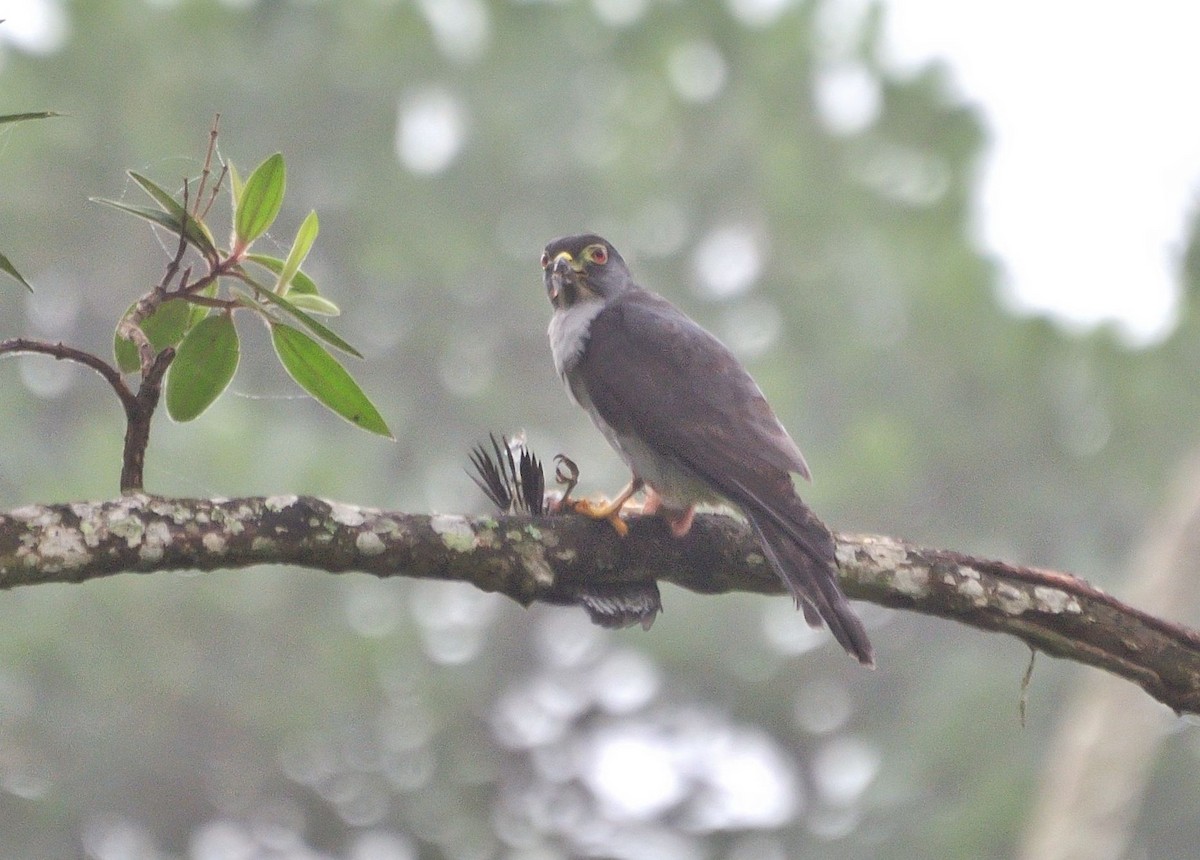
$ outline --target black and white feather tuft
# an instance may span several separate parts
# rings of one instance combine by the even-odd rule
[[[498,441],[494,434],[489,434],[491,452],[482,443],[472,450],[470,457],[475,473],[468,471],[475,483],[502,513],[525,513],[540,515],[545,514],[545,478],[541,463],[526,446],[522,434],[511,439],[502,435]]]

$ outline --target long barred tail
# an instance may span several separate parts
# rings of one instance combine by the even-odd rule
[[[792,496],[785,504],[773,507],[763,506],[758,498],[743,505],[743,510],[760,540],[767,557],[796,600],[810,625],[818,627],[823,619],[833,636],[844,649],[866,666],[874,666],[873,648],[862,623],[851,607],[837,582],[835,546],[831,533],[797,496]]]

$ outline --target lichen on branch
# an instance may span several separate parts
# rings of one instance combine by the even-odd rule
[[[577,516],[498,516],[420,515],[386,511],[295,495],[228,499],[175,499],[133,494],[108,501],[23,506],[0,515],[0,588],[52,582],[82,582],[119,573],[227,569],[263,564],[285,564],[320,570],[459,581],[506,595],[520,603],[588,604],[599,588],[639,588],[664,580],[707,595],[736,591],[777,594],[783,590],[746,524],[725,515],[702,514],[687,537],[676,540],[657,517],[632,518],[628,537],[619,538],[608,525]],[[1048,654],[1089,664],[1132,681],[1178,713],[1200,713],[1200,633],[1129,607],[1075,576],[915,546],[891,537],[841,534],[837,536],[841,584],[850,597],[954,620],[979,628],[1007,633]]]

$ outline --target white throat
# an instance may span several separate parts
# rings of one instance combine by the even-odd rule
[[[560,376],[565,377],[577,364],[587,343],[591,321],[604,309],[604,301],[594,299],[581,302],[567,308],[555,310],[549,324],[548,331],[555,367]]]

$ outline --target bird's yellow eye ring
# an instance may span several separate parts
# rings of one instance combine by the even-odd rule
[[[596,264],[603,265],[607,262],[608,258],[607,249],[601,245],[591,247],[589,255],[590,259]]]
[[[547,251],[543,251],[540,260],[541,266],[543,270],[547,269],[550,265],[551,260],[549,255]]]

